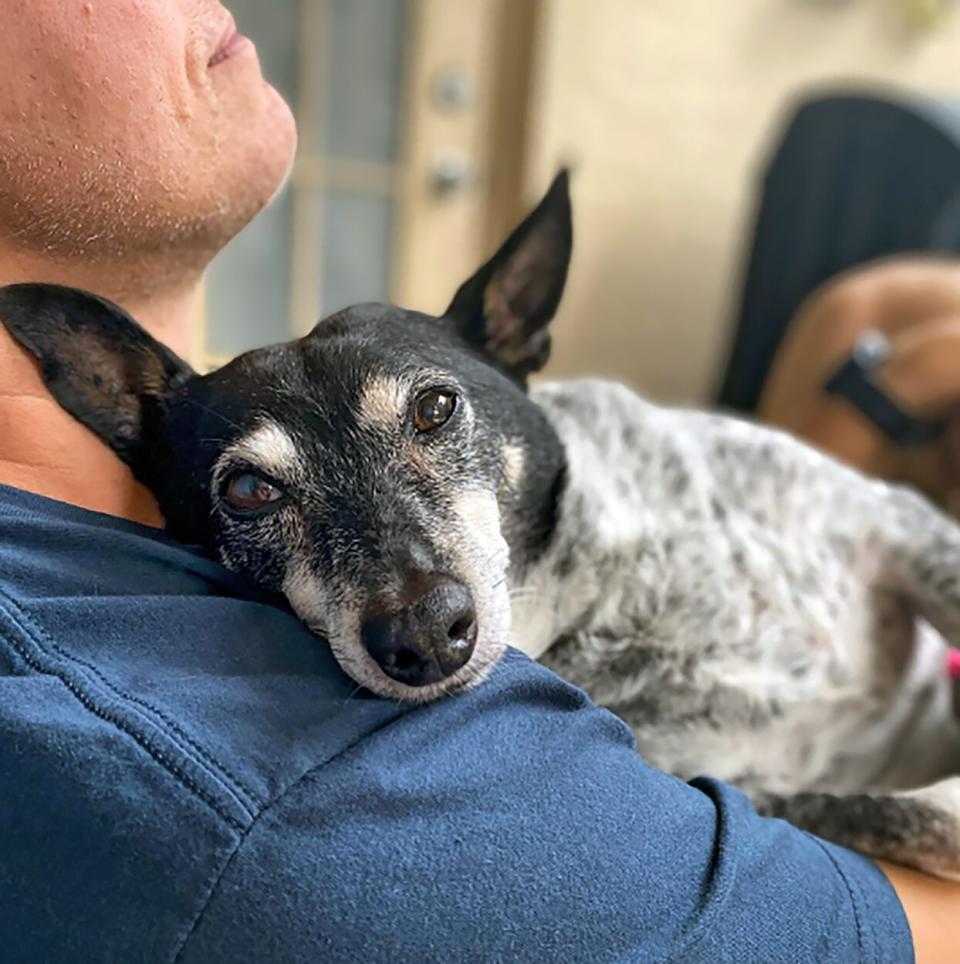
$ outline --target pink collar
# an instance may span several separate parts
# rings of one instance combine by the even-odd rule
[[[946,669],[948,677],[954,680],[960,680],[960,650],[952,649],[948,651],[946,663]]]

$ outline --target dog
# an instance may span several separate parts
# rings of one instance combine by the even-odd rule
[[[427,702],[482,680],[512,641],[624,718],[649,762],[684,779],[705,772],[742,787],[758,808],[844,846],[960,880],[960,738],[944,662],[948,641],[960,642],[960,529],[913,492],[865,478],[784,434],[718,414],[658,408],[619,384],[595,380],[528,384],[550,355],[549,325],[565,287],[573,236],[567,173],[561,172],[541,202],[486,264],[464,283],[440,318],[381,304],[357,305],[328,317],[303,339],[246,353],[215,372],[198,375],[115,305],[92,294],[41,283],[0,289],[0,315],[15,339],[38,359],[47,387],[66,409],[105,440],[155,494],[173,536],[208,547],[229,568],[284,596],[298,616],[328,643],[345,672],[376,695]]]

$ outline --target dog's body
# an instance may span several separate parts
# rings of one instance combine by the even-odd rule
[[[641,753],[658,767],[686,778],[706,772],[747,789],[761,809],[875,856],[906,861],[947,876],[960,876],[960,739],[945,665],[947,645],[933,623],[953,640],[960,640],[960,531],[915,493],[864,478],[784,434],[726,417],[654,407],[620,385],[595,380],[542,385],[531,392],[565,443],[569,470],[555,537],[544,555],[515,577],[513,626],[516,642],[633,726]],[[947,808],[949,816],[918,815],[884,791],[937,785],[909,802]]]
[[[531,392],[565,443],[569,473],[555,536],[546,552],[516,581],[513,624],[517,644],[584,688],[634,726],[644,756],[671,771],[692,778],[710,761],[710,772],[752,789],[918,785],[960,766],[960,741],[950,744],[951,686],[945,671],[946,644],[921,613],[960,633],[960,532],[915,494],[864,478],[784,434],[727,417],[653,406],[619,384],[586,380],[542,385]],[[907,702],[916,713],[922,702],[942,713],[943,737],[920,758],[902,758],[897,743],[912,733],[917,720],[901,717]]]
[[[563,176],[493,259],[465,283],[440,319],[375,304],[349,309],[322,322],[304,339],[247,354],[208,376],[198,376],[111,303],[71,289],[29,284],[0,290],[0,315],[16,338],[39,359],[47,384],[64,406],[108,442],[155,493],[173,534],[208,546],[226,564],[285,596],[301,618],[328,641],[345,671],[371,690],[392,698],[431,700],[481,679],[512,640],[622,715],[633,727],[646,758],[681,777],[707,772],[743,786],[762,808],[845,845],[960,878],[960,743],[942,663],[946,640],[960,642],[960,530],[915,495],[861,477],[783,435],[719,416],[657,409],[622,387],[598,381],[544,385],[527,394],[526,377],[544,364],[550,347],[547,328],[563,289],[572,238],[566,180]]]

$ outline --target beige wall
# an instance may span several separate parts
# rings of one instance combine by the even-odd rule
[[[751,221],[752,174],[785,97],[810,81],[872,78],[917,87],[960,92],[960,6],[936,32],[907,28],[898,0],[545,0],[536,73],[527,189],[532,196],[544,186],[560,161],[576,163],[575,194],[577,245],[569,289],[559,316],[551,374],[602,373],[623,377],[651,395],[670,400],[707,400],[725,354],[745,229]]]

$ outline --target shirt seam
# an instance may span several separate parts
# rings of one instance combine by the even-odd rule
[[[854,918],[858,945],[860,950],[861,960],[868,960],[865,936],[865,928],[861,916],[861,908],[852,882],[847,876],[839,862],[822,840],[810,833],[803,831],[804,835],[815,843],[826,856],[842,881],[849,896]],[[875,962],[879,961],[877,954],[870,954],[869,959]]]
[[[18,610],[25,622],[29,622],[35,629],[34,640],[39,643],[35,635],[42,635],[52,651],[62,658],[83,667],[95,676],[99,683],[121,700],[129,702],[152,714],[170,729],[175,736],[188,746],[208,765],[220,771],[224,782],[236,796],[248,798],[243,803],[251,816],[263,804],[263,800],[240,779],[232,771],[228,766],[201,745],[164,712],[148,701],[129,692],[112,681],[93,663],[65,650],[18,605]],[[8,603],[13,602],[6,596]]]
[[[120,687],[112,681],[94,664],[66,651],[50,637],[12,596],[0,587],[0,597],[6,600],[9,606],[15,607],[23,622],[28,622],[36,631],[30,634],[41,649],[45,648],[37,637],[42,635],[50,649],[60,657],[84,668],[94,675],[105,688],[120,699],[136,705],[153,715],[174,733],[179,740],[186,744],[209,766],[220,772],[217,777],[239,798],[250,817],[264,803],[264,799],[222,761],[182,729],[180,725],[152,703]],[[21,513],[30,519],[31,513],[14,506],[14,517]],[[137,523],[126,523],[133,527]]]
[[[237,794],[233,793],[234,801],[247,817],[246,821],[240,819],[188,774],[144,733],[121,715],[105,705],[85,686],[58,667],[38,658],[15,632],[6,637],[6,642],[26,665],[35,672],[56,678],[85,709],[129,737],[157,763],[236,831],[242,832],[255,814]],[[90,667],[58,647],[44,630],[7,593],[0,589],[0,615],[5,615],[16,631],[33,643],[42,654],[50,656],[45,643],[66,662],[73,662],[91,672]],[[161,726],[152,723],[156,730],[188,760],[214,778],[219,778],[208,762],[198,759]],[[102,685],[122,702],[128,702],[94,669]],[[220,776],[218,781],[227,789],[231,789]]]
[[[181,961],[190,940],[194,937],[219,889],[224,877],[243,847],[248,837],[263,817],[303,783],[328,766],[339,760],[366,740],[382,732],[405,717],[408,711],[386,721],[373,729],[361,734],[330,757],[308,769],[272,799],[266,803],[240,835],[234,847],[216,876],[202,905],[173,957],[174,964]]]
[[[716,876],[720,878],[713,889],[713,898],[710,902],[711,911],[699,920],[693,931],[683,943],[678,960],[685,960],[701,944],[728,898],[733,881],[739,867],[739,851],[735,849],[731,857],[729,853],[728,840],[730,831],[729,822],[731,816],[724,808],[718,807],[713,797],[698,787],[692,787],[706,797],[717,813],[717,841],[714,850],[716,856],[715,865],[722,868]]]

